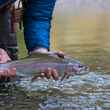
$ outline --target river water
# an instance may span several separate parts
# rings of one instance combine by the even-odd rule
[[[62,82],[60,81],[46,80],[39,80],[32,82],[28,79],[24,79],[20,82],[15,85],[10,85],[6,87],[2,86],[0,88],[0,110],[57,110],[110,110],[110,53],[110,24],[109,22],[110,18],[110,0],[59,0],[56,5],[53,18],[52,36],[52,49],[57,50],[61,50],[68,54],[72,57],[81,61],[86,64],[90,67],[90,71],[88,74],[80,76],[73,76],[66,80],[66,79]]]

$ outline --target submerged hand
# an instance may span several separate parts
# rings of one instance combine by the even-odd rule
[[[6,81],[10,79],[12,77],[16,76],[16,69],[14,68],[10,68],[8,69],[0,70],[0,81]],[[5,63],[11,60],[6,51],[2,49],[0,49],[0,63]]]
[[[9,68],[11,69],[0,70],[0,82],[5,82],[10,81],[10,78],[12,78],[16,76],[16,68]]]
[[[59,78],[59,74],[57,70],[52,68],[48,68],[40,71],[40,75],[37,75],[32,78],[32,81],[37,80],[39,77],[40,79],[43,78],[51,79],[58,80]],[[42,53],[44,52],[38,52],[39,53],[47,54],[53,57],[63,58],[64,60],[65,56],[65,55],[62,51],[54,52],[49,51],[49,52]],[[68,78],[69,76],[67,74],[63,76],[64,77],[60,79],[63,80],[65,78]],[[36,50],[34,53],[38,53],[37,52]],[[67,76],[68,76],[68,77],[67,77]]]
[[[41,79],[42,78],[43,79],[44,78],[58,80],[59,78],[59,74],[57,70],[56,69],[48,68],[40,71],[40,75],[37,75],[32,78],[32,81],[36,80],[40,78]],[[61,77],[60,81],[61,79],[61,81],[65,79],[67,79],[72,75],[69,73],[65,72],[63,76],[64,77]]]
[[[40,71],[40,75],[36,76],[33,77],[32,80],[33,81],[39,78],[44,78],[58,80],[59,79],[59,75],[56,69],[48,68]]]

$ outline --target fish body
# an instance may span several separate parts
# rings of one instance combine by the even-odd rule
[[[4,64],[0,64],[0,70],[11,68],[16,68],[18,77],[19,75],[30,76],[35,76],[35,75],[40,73],[42,69],[43,70],[44,70],[48,68],[56,69],[60,75],[61,76],[63,76],[65,72],[68,72],[76,74],[86,74],[88,72],[88,68],[87,66],[80,63],[79,61],[75,60],[66,59],[54,58],[50,56],[46,56],[44,59],[44,57],[40,58],[37,57],[36,59],[36,57],[32,58],[25,58],[20,60],[14,61],[9,62]]]

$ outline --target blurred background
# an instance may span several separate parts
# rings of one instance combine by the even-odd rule
[[[110,32],[110,0],[57,0],[56,6],[54,11],[52,24],[51,35],[51,50],[59,50],[63,51],[73,57],[80,60],[85,63],[92,65],[93,68],[101,67],[105,70],[109,70],[110,64],[110,36],[109,38]],[[24,46],[22,38],[22,32],[18,32],[18,39],[20,43],[20,57],[24,57],[26,52],[24,51],[27,51],[21,47],[25,47]]]

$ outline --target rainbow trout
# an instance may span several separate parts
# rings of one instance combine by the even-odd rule
[[[9,68],[16,68],[17,72],[17,76],[23,75],[24,76],[32,76],[30,77],[34,76],[33,77],[38,75],[38,76],[40,75],[40,71],[43,70],[47,69],[48,68],[56,69],[61,77],[62,76],[63,76],[65,72],[75,74],[80,75],[88,73],[89,69],[88,66],[82,64],[78,61],[70,58],[63,58],[65,59],[50,56],[48,55],[40,55],[40,57],[37,56],[36,58],[36,56],[28,58],[20,59],[22,60],[12,61],[4,64],[0,64],[0,70],[6,69]]]

